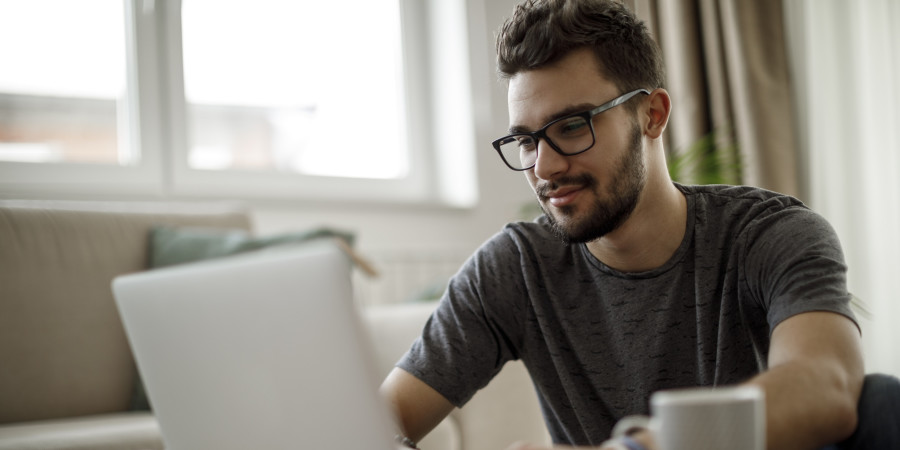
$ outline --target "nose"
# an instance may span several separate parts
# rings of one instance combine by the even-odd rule
[[[566,157],[555,151],[545,139],[540,139],[538,142],[537,156],[533,170],[536,177],[545,180],[550,180],[565,172],[568,168],[568,162]]]

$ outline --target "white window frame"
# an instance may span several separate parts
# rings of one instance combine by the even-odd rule
[[[317,176],[270,171],[260,172],[230,170],[208,171],[192,169],[187,164],[188,145],[181,44],[181,0],[123,0],[125,4],[131,127],[129,140],[140,152],[140,164],[133,166],[0,162],[0,198],[109,198],[240,199],[387,202],[409,204],[438,204],[456,207],[471,207],[477,203],[473,114],[469,81],[466,0],[400,0],[402,31],[404,74],[410,170],[406,178],[388,180]]]

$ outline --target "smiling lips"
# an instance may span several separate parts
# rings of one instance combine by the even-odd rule
[[[571,205],[577,198],[582,193],[587,190],[593,189],[596,184],[596,179],[588,174],[582,174],[580,175],[560,177],[560,178],[537,185],[535,190],[541,202],[548,203],[552,206],[559,208]]]
[[[572,203],[583,190],[585,186],[566,186],[547,193],[543,196],[553,207],[562,207]]]

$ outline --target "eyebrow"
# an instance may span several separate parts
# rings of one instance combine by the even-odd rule
[[[597,106],[591,103],[582,103],[584,104],[573,105],[556,112],[544,118],[542,127],[553,121],[573,114],[591,110]],[[519,125],[513,125],[508,128],[508,133],[511,134],[529,132],[534,131],[527,127]]]

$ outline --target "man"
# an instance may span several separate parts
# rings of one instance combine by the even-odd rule
[[[624,7],[610,0],[581,1],[547,0],[521,4],[500,31],[497,43],[499,71],[509,82],[510,135],[493,142],[505,165],[524,172],[545,213],[533,223],[512,223],[483,245],[456,275],[423,334],[382,385],[382,391],[396,409],[404,434],[415,442],[490,381],[507,360],[522,359],[532,376],[554,444],[598,445],[607,440],[615,423],[626,415],[647,413],[649,395],[658,390],[689,386],[712,386],[745,383],[760,386],[767,396],[767,447],[791,449],[816,448],[841,441],[854,433],[864,376],[857,324],[849,307],[840,245],[830,225],[795,199],[755,188],[683,186],[672,182],[667,172],[662,137],[671,111],[659,50],[644,26]],[[656,448],[648,430],[638,430],[627,445]]]

